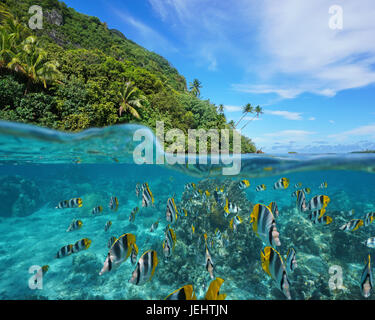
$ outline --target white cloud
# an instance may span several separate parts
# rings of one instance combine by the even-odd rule
[[[311,117],[307,119],[311,121],[313,121],[317,119],[315,117]]]
[[[353,129],[336,134],[328,135],[330,136],[327,137],[336,139],[338,141],[343,141],[349,139],[354,136],[359,136],[364,137],[367,139],[375,139],[375,124],[371,124],[369,125],[361,126]]]
[[[237,106],[225,105],[224,108],[227,112],[238,112],[242,110],[242,107],[241,106]]]
[[[264,62],[258,64],[257,73],[263,75],[258,84],[249,86],[245,84],[233,86],[236,90],[262,94],[273,93],[283,98],[294,98],[304,92],[308,92],[326,96],[334,96],[338,91],[361,87],[375,83],[375,72],[373,67],[375,52],[375,43],[372,39],[375,32],[375,2],[371,0],[354,1],[346,0],[340,0],[344,15],[344,25],[343,30],[331,30],[328,25],[330,17],[328,10],[331,4],[324,0],[307,1],[293,0],[280,1],[276,0],[263,1],[258,10],[260,27],[258,34],[259,50],[263,52],[266,58]]]
[[[307,131],[301,130],[284,130],[282,131],[275,132],[271,133],[267,133],[263,135],[265,136],[272,137],[279,137],[284,139],[286,138],[289,140],[303,139],[307,136],[315,134],[316,132]]]
[[[302,118],[301,113],[295,112],[284,111],[280,111],[264,110],[264,113],[267,114],[278,116],[280,116],[286,119],[291,120],[302,120]]]
[[[138,33],[140,37],[144,43],[142,44],[150,50],[177,52],[177,48],[171,44],[168,40],[152,28],[140,21],[136,19],[127,13],[122,12],[112,7],[112,11],[123,21],[134,28]]]
[[[336,122],[333,120],[329,120],[329,123],[334,124]]]

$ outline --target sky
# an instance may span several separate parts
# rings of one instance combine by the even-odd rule
[[[289,0],[131,0],[64,0],[66,4],[79,12],[95,16],[140,45],[163,56],[191,83],[195,77],[202,82],[201,98],[208,99],[217,105],[224,104],[227,120],[237,122],[242,116],[242,106],[248,103],[261,106],[265,112],[258,118],[248,114],[236,127],[246,136],[252,139],[258,148],[270,153],[299,152],[346,152],[369,149],[375,149],[375,40],[375,0],[317,0],[311,1]]]

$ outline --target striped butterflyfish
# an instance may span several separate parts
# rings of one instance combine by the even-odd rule
[[[289,179],[284,177],[275,182],[273,188],[276,189],[284,189],[288,188],[289,184]]]
[[[268,207],[271,211],[275,218],[278,218],[279,214],[278,206],[277,206],[276,202],[272,201],[274,202],[271,202],[268,206]]]
[[[293,197],[297,197],[297,194],[299,190],[303,191],[305,194],[310,194],[311,190],[310,188],[306,187],[307,188],[300,189],[295,191],[290,195]]]
[[[360,227],[364,225],[364,223],[362,219],[353,219],[348,222],[340,227],[340,230],[347,231],[354,231],[358,229]]]
[[[301,184],[303,183],[299,182],[295,184],[294,187],[295,188],[297,189],[301,187],[303,185]]]
[[[290,284],[287,275],[286,269],[282,258],[279,252],[278,252],[273,248],[268,246],[264,248],[264,252],[261,251],[261,257],[262,267],[264,271],[276,281],[279,290],[281,290],[289,301],[291,299],[290,290]]]
[[[234,203],[230,202],[228,205],[228,211],[231,213],[237,214],[239,210],[238,206]]]
[[[112,222],[111,221],[107,221],[104,227],[104,231],[107,232],[112,225]]]
[[[167,296],[164,300],[197,300],[194,290],[192,285],[186,285],[176,290]]]
[[[328,196],[324,195],[316,195],[318,196],[314,196],[307,205],[307,210],[311,211],[314,210],[318,210],[326,207],[330,201],[330,199]]]
[[[375,212],[368,212],[365,217],[364,219],[364,223],[366,227],[367,226],[370,225],[373,221],[375,217]]]
[[[137,182],[136,187],[135,189],[137,198],[138,198],[140,197],[142,192],[142,188],[140,183],[138,183]]]
[[[250,185],[250,184],[249,180],[244,180],[246,179],[242,180],[239,182],[239,189],[243,190],[244,189],[248,188]]]
[[[113,244],[117,239],[115,236],[113,236],[108,240],[107,245],[108,246],[106,247],[111,248]]]
[[[103,207],[99,205],[99,206],[96,207],[92,209],[91,213],[94,215],[98,214],[103,211]]]
[[[154,203],[154,198],[152,193],[147,182],[143,184],[142,201],[142,207],[148,207],[153,205]]]
[[[165,240],[163,243],[163,253],[165,258],[167,258],[171,256],[175,246],[176,240],[176,235],[173,229],[169,228],[169,225],[167,225],[167,227],[165,229]]]
[[[67,256],[68,256],[73,253],[72,252],[73,245],[71,244],[64,246],[57,252],[56,257],[57,258],[61,258]]]
[[[178,218],[178,210],[173,197],[172,198],[168,198],[167,203],[166,216],[166,220],[171,223],[175,222]]]
[[[208,249],[207,242],[207,235],[205,232],[204,236],[205,240],[205,252],[206,270],[209,272],[211,279],[214,279],[214,269],[215,269],[213,261],[210,253]]]
[[[227,295],[224,293],[220,293],[220,288],[224,281],[222,278],[218,278],[218,276],[215,280],[211,281],[211,282],[207,291],[204,299],[207,300],[225,300],[225,299]]]
[[[298,190],[297,193],[297,198],[296,203],[297,207],[300,212],[305,212],[307,209],[306,202],[306,198],[305,194],[303,190]]]
[[[131,259],[131,263],[134,264],[137,262],[138,251],[138,247],[137,247],[136,243],[133,243],[132,247],[131,256],[130,255]]]
[[[196,188],[196,184],[192,182],[185,185],[185,190],[191,190]]]
[[[80,251],[88,249],[90,246],[92,241],[90,239],[86,238],[79,240],[73,245],[72,249],[72,253],[76,253]]]
[[[80,198],[73,198],[69,200],[60,201],[56,207],[57,209],[68,208],[75,208],[82,207],[82,199]]]
[[[328,185],[327,182],[325,182],[321,183],[322,184],[318,187],[321,189],[327,188]]]
[[[112,270],[113,268],[118,266],[130,256],[133,245],[136,241],[136,236],[130,233],[126,233],[121,236],[114,242],[109,251],[103,266],[99,274],[100,276],[104,273]]]
[[[293,272],[296,267],[297,269],[296,253],[294,249],[295,248],[289,248],[287,253],[286,260],[286,269],[287,273],[289,273]]]
[[[233,217],[230,221],[229,226],[230,224],[230,229],[234,231],[235,232],[237,232],[237,229],[238,225],[242,223],[242,220],[240,216],[237,215]]]
[[[135,285],[142,285],[147,282],[151,280],[155,272],[156,267],[158,263],[157,252],[154,250],[148,250],[139,259],[136,267],[132,274],[132,276],[129,282]]]
[[[71,223],[66,231],[67,232],[69,232],[80,229],[81,228],[83,224],[81,220],[78,220],[74,219]]]
[[[261,184],[261,185],[256,186],[256,190],[257,192],[261,191],[265,191],[266,189],[266,185],[265,184]]]
[[[111,210],[116,211],[117,211],[119,203],[117,197],[113,196],[111,196],[110,201],[108,206]]]
[[[361,280],[360,282],[361,294],[366,298],[368,298],[370,295],[374,284],[373,281],[372,272],[371,268],[370,255],[368,255],[368,259],[366,262],[366,264],[362,272]]]
[[[258,237],[264,242],[268,245],[272,246],[276,245],[277,247],[281,245],[279,238],[279,233],[277,230],[275,220],[273,215],[271,211],[267,206],[260,204],[256,204],[253,208],[253,210],[250,216],[253,230]]]
[[[129,220],[130,222],[134,222],[135,220],[136,214],[138,213],[139,209],[140,208],[136,207],[134,208],[133,208],[129,216]]]

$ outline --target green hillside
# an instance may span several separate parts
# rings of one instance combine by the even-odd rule
[[[164,121],[166,130],[179,127],[186,134],[188,129],[232,128],[226,121],[222,108],[199,98],[199,87],[189,91],[184,77],[165,59],[156,53],[148,51],[127,38],[122,33],[96,18],[79,13],[56,0],[1,0],[5,5],[2,11],[0,33],[1,38],[0,51],[0,119],[29,123],[64,131],[78,131],[92,127],[100,127],[124,123],[139,123],[154,128],[156,121]],[[40,5],[43,9],[43,30],[32,30],[26,27],[31,15],[28,11],[31,5]],[[247,153],[257,151],[250,139],[242,138],[242,152]]]

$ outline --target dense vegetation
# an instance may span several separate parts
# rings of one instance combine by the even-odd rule
[[[125,37],[121,32],[111,29],[97,18],[78,13],[57,0],[2,0],[5,4],[0,10],[0,119],[34,124],[59,130],[78,131],[91,127],[100,127],[123,123],[135,122],[154,128],[156,121],[164,121],[166,130],[179,127],[186,134],[188,129],[233,128],[233,124],[227,124],[222,105],[218,106],[199,98],[201,83],[196,78],[190,85],[188,90],[185,78],[162,57],[141,47]],[[28,12],[31,5],[40,5],[43,9],[43,29],[30,30],[27,26],[30,16]],[[250,139],[242,136],[242,152],[247,153],[257,151]]]

